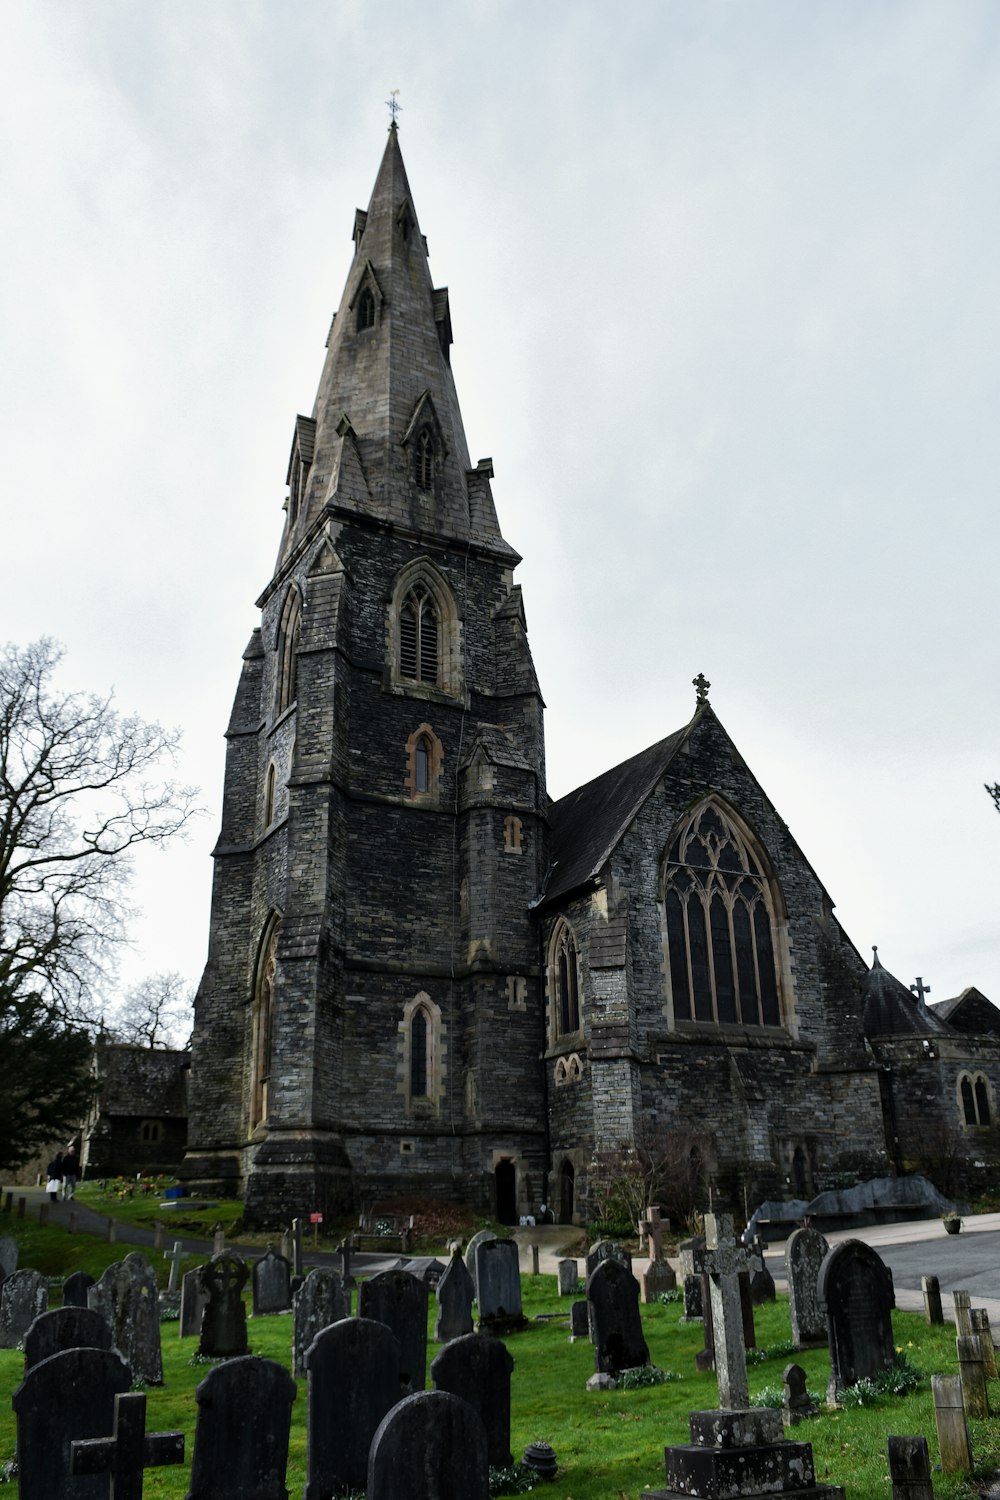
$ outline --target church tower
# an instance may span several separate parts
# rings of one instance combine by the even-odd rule
[[[274,574],[258,600],[262,618],[247,647],[229,726],[222,825],[216,849],[208,962],[196,1001],[187,1179],[201,1191],[243,1192],[250,1221],[266,1223],[403,1193],[431,1192],[464,1199],[508,1220],[538,1205],[546,1162],[542,1015],[537,940],[528,908],[544,876],[546,815],[542,705],[513,571],[520,558],[501,535],[491,494],[492,461],[470,462],[450,363],[451,319],[447,289],[435,288],[393,124],[367,211],[354,216],[354,258],[332,327],[313,412],[293,423],[285,521]]]

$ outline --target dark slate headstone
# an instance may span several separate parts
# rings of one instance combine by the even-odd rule
[[[472,1332],[473,1328],[472,1306],[474,1297],[474,1282],[464,1263],[460,1249],[456,1249],[447,1268],[435,1288],[438,1307],[438,1314],[435,1325],[434,1336],[436,1342],[444,1343]]]
[[[179,1337],[184,1338],[200,1335],[207,1295],[202,1282],[203,1266],[198,1266],[184,1274],[181,1285],[179,1331]]]
[[[267,1254],[253,1263],[252,1272],[252,1310],[254,1316],[282,1313],[291,1310],[291,1267],[289,1261],[269,1248]]]
[[[703,1317],[702,1284],[701,1277],[705,1267],[706,1241],[704,1235],[697,1235],[680,1242],[678,1248],[684,1295],[683,1321],[697,1321]]]
[[[826,1306],[831,1366],[828,1400],[833,1404],[842,1389],[893,1365],[895,1357],[891,1316],[894,1298],[890,1274],[877,1253],[862,1241],[852,1239],[841,1242],[829,1250],[819,1271],[818,1291]]]
[[[776,1301],[776,1288],[774,1280],[766,1262],[766,1244],[760,1236],[753,1241],[754,1258],[751,1263],[751,1293],[753,1306],[757,1307]]]
[[[426,1382],[427,1316],[429,1288],[406,1270],[389,1270],[359,1284],[358,1316],[384,1323],[397,1337],[400,1347],[400,1373],[402,1381],[413,1391],[423,1390]]]
[[[512,1465],[510,1438],[511,1376],[515,1361],[502,1341],[488,1334],[470,1333],[452,1340],[431,1363],[431,1375],[434,1388],[459,1396],[470,1404],[482,1420],[487,1436],[488,1461],[491,1467],[506,1468]]]
[[[825,1343],[827,1338],[826,1312],[818,1288],[820,1268],[829,1249],[828,1241],[818,1230],[809,1227],[796,1229],[789,1237],[785,1254],[792,1336],[794,1342],[799,1348]]]
[[[121,1261],[110,1265],[88,1293],[89,1308],[103,1315],[111,1329],[113,1347],[121,1353],[132,1372],[134,1379],[148,1385],[163,1384],[158,1295],[155,1273],[143,1255],[133,1251]]]
[[[212,1370],[196,1390],[197,1413],[192,1470],[187,1500],[288,1500],[286,1474],[292,1401],[296,1398],[296,1384],[285,1367],[274,1361],[250,1355],[228,1360]]]
[[[407,1257],[399,1268],[407,1270],[430,1287],[436,1287],[446,1269],[444,1264],[437,1257]]]
[[[303,1500],[323,1500],[344,1490],[361,1490],[366,1483],[369,1449],[383,1417],[402,1399],[399,1341],[385,1324],[360,1317],[336,1322],[320,1331],[305,1354],[308,1382],[307,1479]]]
[[[107,1500],[109,1489],[107,1476],[73,1476],[71,1464],[71,1443],[76,1440],[105,1436],[113,1430],[116,1395],[128,1392],[133,1381],[127,1365],[116,1351],[87,1348],[66,1350],[32,1366],[11,1398],[17,1421],[17,1454],[20,1500]]]
[[[790,1363],[784,1367],[782,1376],[783,1386],[783,1420],[785,1426],[793,1426],[815,1413],[816,1408],[808,1393],[806,1371],[796,1363]]]
[[[103,1317],[89,1308],[69,1306],[42,1313],[31,1325],[24,1337],[25,1370],[56,1354],[68,1349],[81,1348],[112,1349],[111,1329]]]
[[[617,1242],[609,1239],[601,1239],[590,1247],[586,1259],[586,1274],[588,1279],[599,1264],[608,1259],[614,1259],[631,1273],[632,1267],[631,1251]]]
[[[683,1289],[684,1310],[683,1321],[700,1321],[703,1316],[702,1275],[692,1273],[684,1276]]]
[[[367,1493],[369,1500],[488,1500],[489,1480],[486,1433],[477,1414],[466,1401],[443,1391],[413,1393],[393,1408],[383,1420],[373,1440],[369,1457]]]
[[[570,1318],[571,1338],[588,1338],[590,1330],[589,1325],[590,1312],[588,1303],[585,1298],[572,1302],[570,1309]]]
[[[595,1348],[595,1367],[598,1374],[606,1373],[614,1376],[625,1369],[649,1364],[649,1351],[642,1332],[639,1304],[639,1285],[635,1277],[618,1260],[609,1258],[599,1263],[588,1279],[587,1298],[591,1308],[592,1329]]]
[[[249,1273],[245,1262],[230,1251],[223,1251],[198,1269],[206,1299],[200,1334],[199,1353],[210,1357],[231,1358],[247,1355],[246,1315],[242,1295]]]
[[[563,1258],[558,1261],[558,1279],[559,1293],[561,1297],[576,1295],[579,1278],[578,1264],[575,1259]]]
[[[491,1230],[479,1230],[470,1240],[465,1252],[465,1263],[473,1281],[475,1297],[476,1277],[476,1256],[479,1245],[496,1237]]]
[[[63,1307],[89,1308],[88,1296],[89,1290],[95,1284],[95,1278],[86,1272],[79,1271],[74,1273],[64,1281],[62,1291]]]
[[[293,1331],[293,1373],[297,1379],[306,1376],[305,1353],[319,1332],[332,1324],[351,1317],[350,1294],[344,1287],[341,1275],[336,1271],[318,1268],[311,1271],[295,1296]]]
[[[518,1247],[516,1241],[492,1239],[479,1244],[476,1253],[476,1278],[479,1321],[478,1325],[481,1330],[497,1332],[511,1331],[524,1326],[520,1280]]]
[[[0,1238],[0,1281],[16,1272],[18,1261],[18,1242],[10,1235],[5,1235]]]
[[[887,1443],[890,1479],[892,1483],[892,1500],[934,1500],[933,1484],[927,1439],[922,1435],[909,1436],[888,1436]]]
[[[48,1302],[48,1289],[46,1279],[38,1272],[29,1268],[11,1273],[0,1287],[0,1348],[16,1348],[36,1318],[46,1311]]]

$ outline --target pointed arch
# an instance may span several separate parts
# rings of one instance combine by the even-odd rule
[[[266,1123],[269,1114],[273,1036],[273,1015],[277,946],[281,922],[280,914],[272,911],[265,924],[259,945],[252,998],[249,1110],[248,1133],[252,1134],[258,1125]]]
[[[423,723],[411,734],[406,743],[406,772],[404,786],[411,799],[422,801],[436,800],[439,794],[443,765],[443,745],[429,724]]]
[[[442,693],[452,698],[461,696],[463,689],[461,657],[461,627],[453,594],[445,578],[428,557],[421,557],[408,564],[397,576],[389,604],[387,620],[387,649],[389,673],[394,690],[426,696]]]
[[[268,765],[265,777],[264,794],[263,826],[265,830],[271,826],[274,816],[277,775],[275,761],[271,760]]]
[[[784,1011],[778,914],[784,911],[780,889],[766,855],[742,820],[716,796],[703,799],[675,828],[668,841],[661,868],[661,907],[670,1008],[674,1021],[762,1027],[782,1026]]]
[[[287,592],[280,619],[276,645],[276,680],[275,713],[280,714],[296,701],[298,688],[297,675],[299,650],[301,639],[302,598],[297,586],[292,583]]]
[[[963,1125],[968,1129],[987,1128],[992,1125],[994,1116],[991,1097],[991,1088],[986,1075],[981,1072],[975,1075],[964,1073],[959,1076],[957,1082],[958,1101]]]
[[[550,940],[547,966],[549,997],[549,1035],[553,1041],[560,1037],[574,1035],[580,1031],[579,966],[577,947],[573,930],[566,918],[560,917],[555,924]]]
[[[434,1115],[439,1113],[445,1078],[444,1035],[440,1008],[425,991],[421,991],[406,1002],[398,1029],[401,1051],[402,1090],[407,1111],[416,1115]]]

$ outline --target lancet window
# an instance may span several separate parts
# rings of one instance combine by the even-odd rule
[[[298,655],[301,637],[301,599],[297,590],[293,587],[288,593],[282,613],[277,645],[277,678],[276,711],[280,714],[295,701],[297,696],[297,677]]]
[[[425,426],[420,431],[413,446],[414,462],[414,477],[418,490],[428,492],[432,490],[434,485],[436,455],[434,439],[429,428]]]
[[[974,1077],[968,1074],[962,1074],[959,1081],[959,1087],[964,1125],[968,1127],[988,1127],[992,1122],[989,1088],[985,1077],[981,1074]]]
[[[550,971],[550,983],[552,991],[552,1014],[554,1035],[558,1037],[578,1032],[580,1028],[580,1018],[577,950],[572,931],[567,923],[562,921],[554,934],[551,950]]]
[[[409,590],[401,606],[399,624],[399,677],[437,687],[440,681],[439,620],[437,606],[432,596],[422,585],[418,584]]]
[[[273,1003],[278,935],[280,927],[280,919],[275,914],[269,921],[261,943],[254,989],[252,1013],[250,1116],[249,1125],[250,1132],[268,1117],[272,1053]]]
[[[747,837],[718,805],[706,802],[689,817],[669,845],[664,868],[664,909],[674,1020],[750,1026],[776,1026],[782,1024],[775,950],[774,908],[768,878]]]

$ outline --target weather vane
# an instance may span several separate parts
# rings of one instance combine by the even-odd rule
[[[392,126],[397,128],[397,116],[402,108],[398,101],[399,88],[391,90],[390,99],[385,102],[390,111],[392,119]]]

